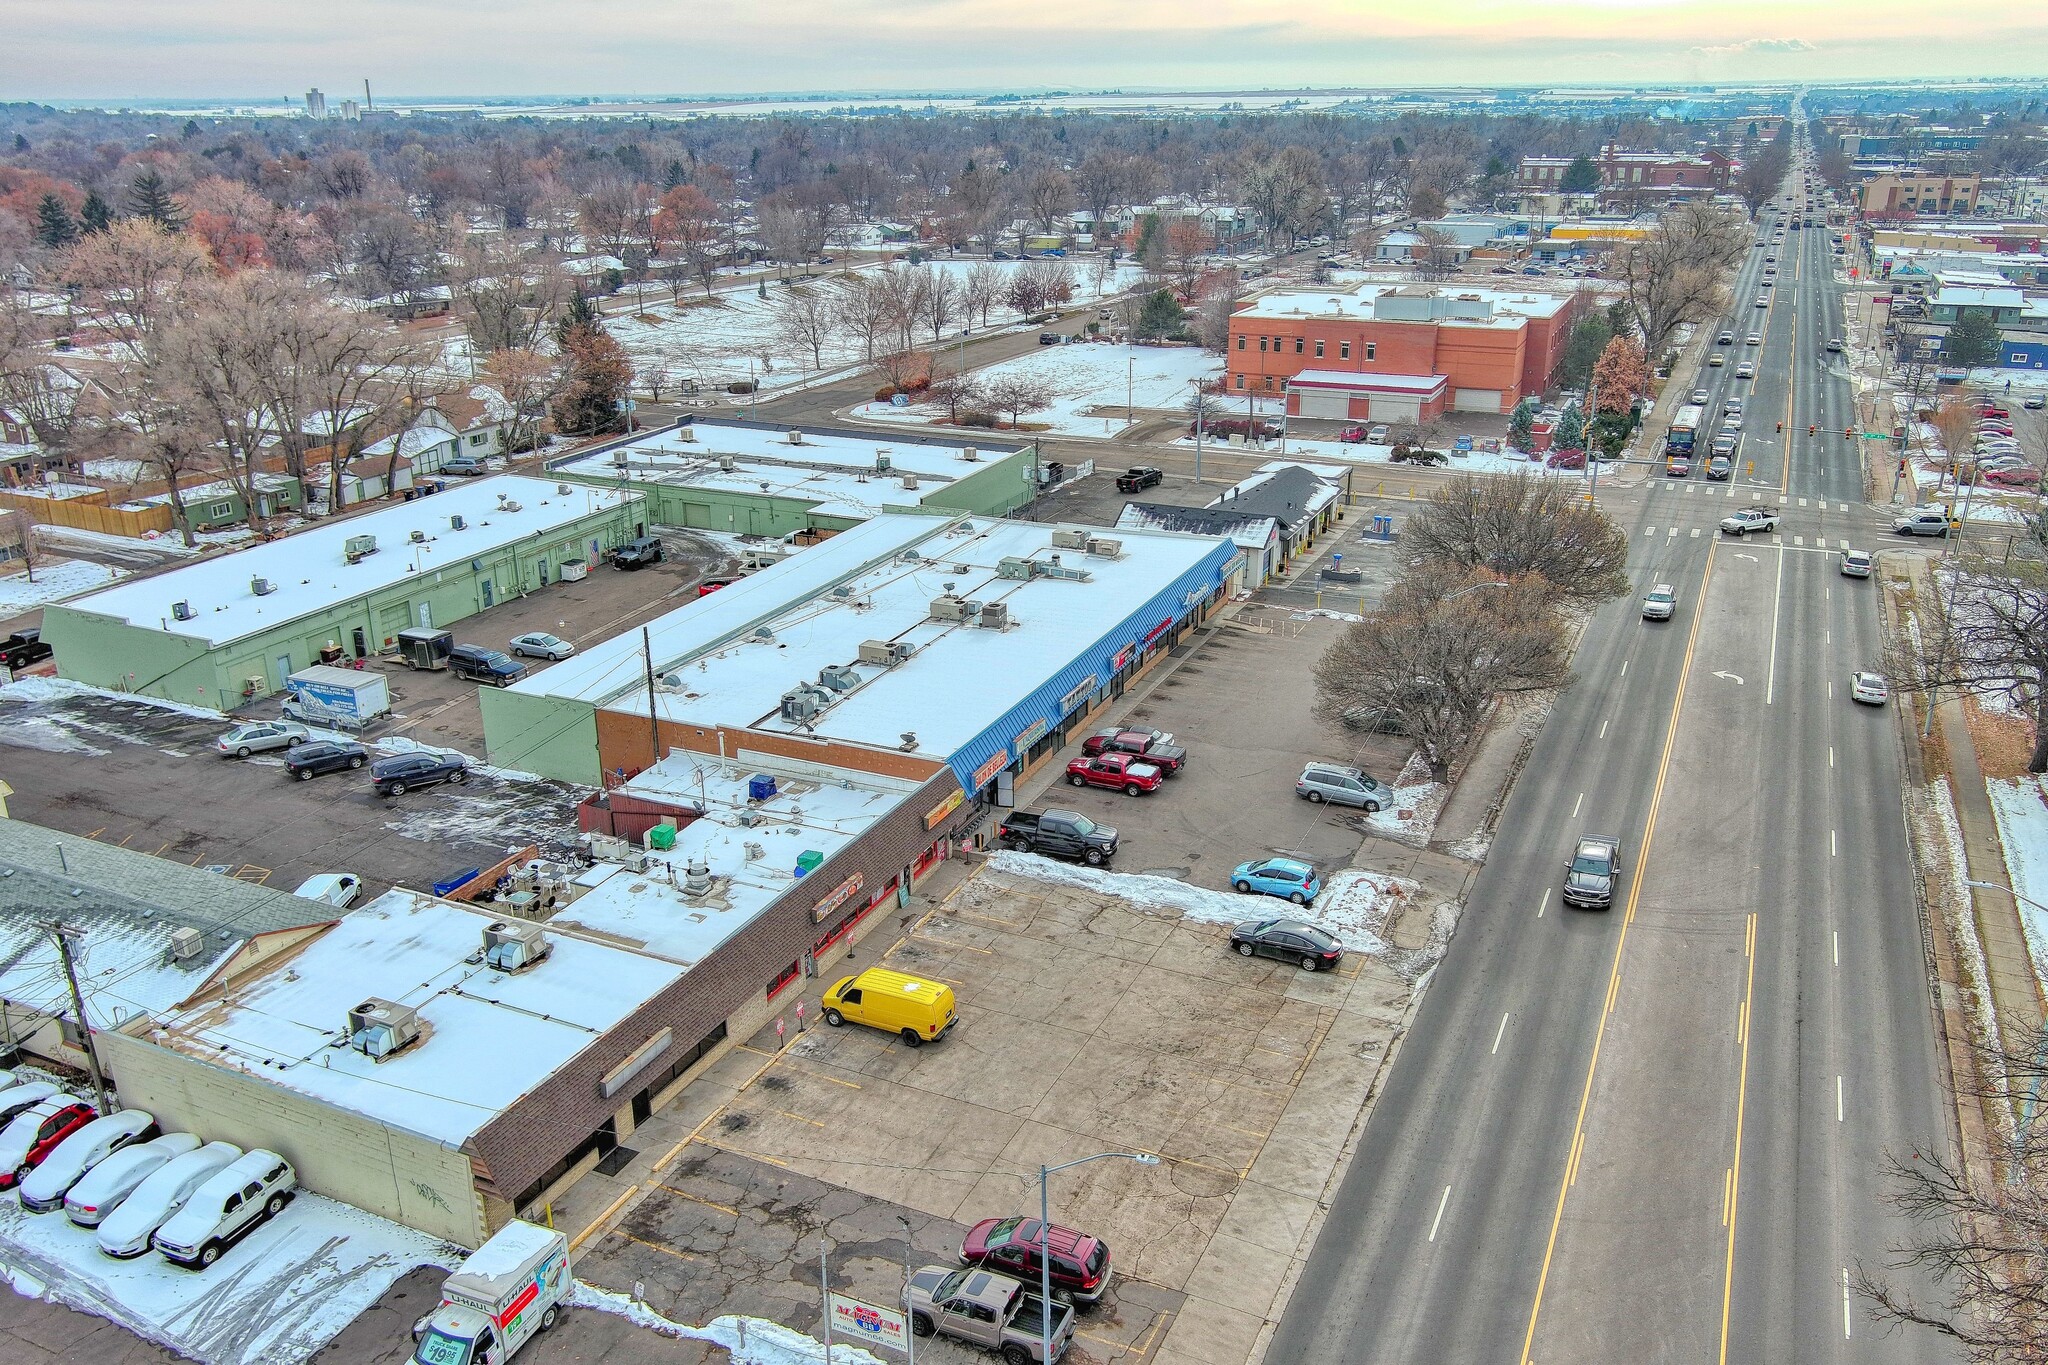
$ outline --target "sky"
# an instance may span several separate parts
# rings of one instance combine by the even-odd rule
[[[1964,6],[1953,0],[1552,0],[1114,0],[581,0],[0,0],[0,32],[8,35],[0,99],[185,98],[284,99],[315,85],[333,93],[359,91],[365,78],[383,95],[673,95],[816,91],[916,92],[1018,88],[1248,89],[1338,85],[1589,84],[2048,76],[2048,6]]]

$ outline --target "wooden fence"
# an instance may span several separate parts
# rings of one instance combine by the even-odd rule
[[[26,496],[0,489],[0,508],[21,512],[34,522],[128,537],[139,537],[149,532],[169,532],[174,526],[172,510],[166,503],[142,508],[120,508],[101,505],[90,495],[68,499]],[[98,497],[103,500],[107,495],[101,492]]]

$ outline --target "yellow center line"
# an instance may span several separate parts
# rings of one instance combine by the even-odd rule
[[[1575,1181],[1585,1135],[1585,1125],[1611,1003],[1617,993],[1628,933],[1634,917],[1656,828],[1683,702],[1705,610],[1694,611],[1682,662],[1680,679],[1672,705],[1648,814],[1642,848],[1631,883],[1622,928],[1615,947],[1604,1006],[1596,1027],[1596,1034],[1545,1249],[1521,1357],[1521,1365],[1530,1365],[1534,1339],[1568,1194]],[[1718,540],[1711,542],[1697,600],[1705,602]]]
[[[1720,1365],[1727,1365],[1739,1194],[1739,1186],[1746,1107],[1746,1086],[1749,1061],[1749,1021],[1752,1005],[1758,919],[1753,911],[1748,917],[1746,946],[1748,959],[1744,1000],[1742,1010],[1744,1024],[1739,1075],[1733,1163],[1727,1178],[1727,1240],[1719,1354]]]

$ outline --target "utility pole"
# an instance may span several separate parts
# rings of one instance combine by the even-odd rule
[[[643,626],[643,654],[650,724],[650,756],[649,767],[654,766],[661,758],[659,738],[658,714],[656,704],[655,675],[652,660],[650,628]]]
[[[70,949],[70,938],[83,932],[53,920],[46,926],[55,939],[73,1003],[82,1045],[95,1091],[97,1112],[103,1116],[109,1112],[104,1081],[97,1059],[89,1024],[79,988]]]

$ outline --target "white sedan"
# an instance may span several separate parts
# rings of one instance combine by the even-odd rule
[[[1880,706],[1887,704],[1889,696],[1888,683],[1882,675],[1868,671],[1854,674],[1852,680],[1852,699],[1859,703]]]
[[[351,906],[360,895],[361,885],[359,878],[348,873],[327,873],[316,875],[305,880],[292,892],[296,896],[319,901],[341,908]]]
[[[510,650],[513,655],[547,659],[553,661],[568,658],[576,652],[576,645],[546,632],[531,632],[515,638],[510,642]]]

